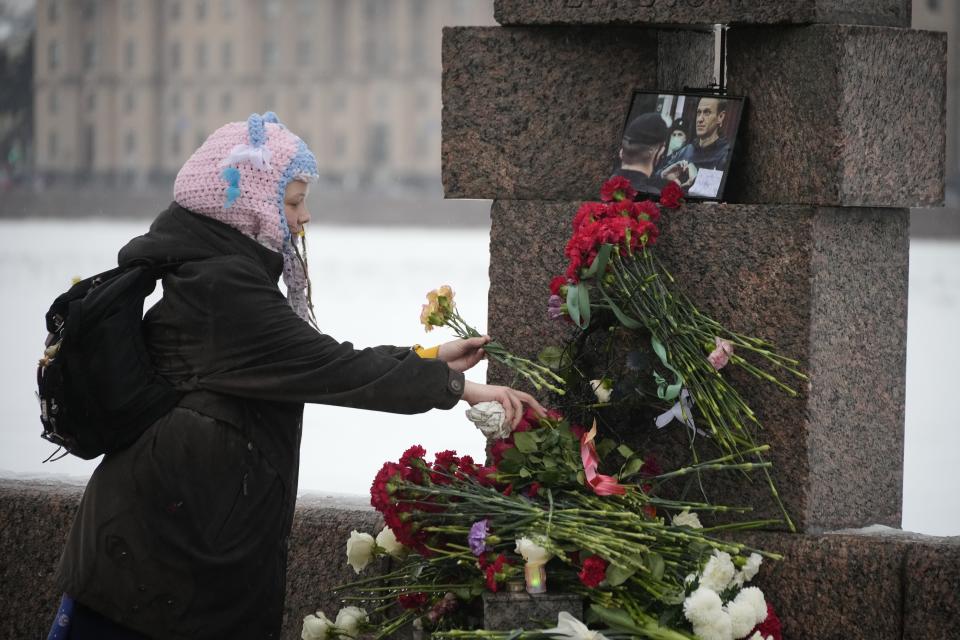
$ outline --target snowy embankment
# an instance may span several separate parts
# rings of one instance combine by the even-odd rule
[[[461,312],[482,330],[485,323],[488,263],[486,230],[438,230],[314,225],[308,238],[316,306],[321,327],[331,335],[362,347],[378,344],[436,343],[450,337],[443,330],[425,336],[417,320],[424,292],[447,282],[455,287]],[[115,265],[116,250],[131,237],[146,231],[146,221],[0,221],[0,298],[5,301],[0,323],[2,339],[0,427],[0,476],[58,475],[82,479],[89,476],[96,464],[67,457],[54,463],[40,464],[53,448],[39,438],[40,427],[34,393],[35,366],[45,335],[42,318],[53,296],[67,287],[73,275],[87,276]],[[960,342],[952,332],[960,323],[960,243],[912,242],[911,255],[903,528],[936,535],[960,535],[960,466],[953,460],[960,447],[960,435],[949,400],[959,379]],[[395,458],[414,442],[430,450],[455,449],[482,459],[483,439],[462,416],[463,405],[450,412],[435,411],[421,416],[400,416],[308,404],[303,438],[300,491],[364,494],[383,461]],[[482,382],[485,368],[482,363],[468,377]]]

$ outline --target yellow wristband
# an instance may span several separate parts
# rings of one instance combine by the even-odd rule
[[[427,348],[421,346],[417,344],[412,347],[416,354],[420,357],[426,359],[436,359],[438,355],[439,347],[440,346],[436,346]]]

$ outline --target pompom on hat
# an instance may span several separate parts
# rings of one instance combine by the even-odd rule
[[[174,186],[174,199],[181,206],[195,213],[215,219],[232,227],[270,249],[281,253],[284,261],[283,276],[290,304],[300,317],[310,322],[310,311],[307,295],[308,275],[304,264],[299,258],[296,241],[291,235],[284,212],[284,196],[287,185],[293,180],[314,181],[319,177],[316,158],[303,141],[281,124],[273,112],[252,114],[246,122],[231,122],[217,129],[193,154],[178,172]]]

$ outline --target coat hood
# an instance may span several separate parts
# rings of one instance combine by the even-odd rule
[[[230,226],[208,217],[195,214],[174,202],[154,220],[147,233],[132,239],[118,254],[118,265],[123,267],[137,261],[146,261],[156,265],[178,262],[200,260],[229,255],[243,255],[263,266],[274,282],[280,277],[283,267],[283,258],[281,254],[266,247]]]

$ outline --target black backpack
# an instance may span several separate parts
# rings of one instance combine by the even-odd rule
[[[180,263],[157,266],[141,262],[107,271],[81,281],[55,299],[46,315],[47,337],[44,354],[38,366],[37,379],[43,429],[42,437],[80,458],[89,459],[129,446],[154,422],[174,407],[183,395],[156,373],[147,351],[142,329],[143,301],[155,288],[157,279],[169,268]]]

